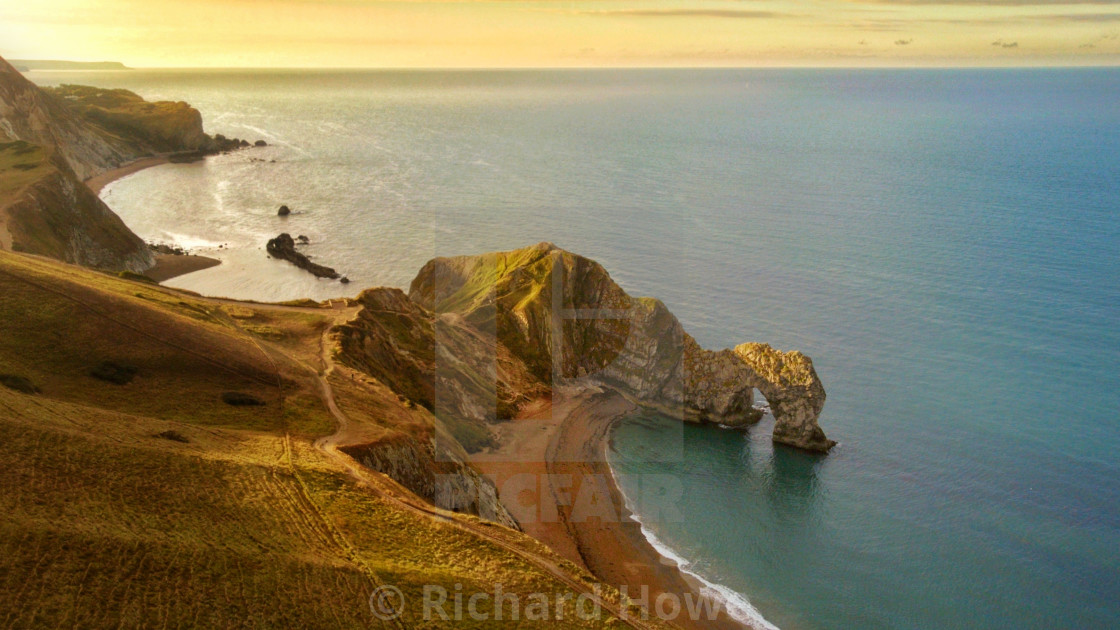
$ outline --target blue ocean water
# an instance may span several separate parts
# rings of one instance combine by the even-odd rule
[[[705,347],[719,348],[754,339],[810,354],[829,393],[821,424],[840,445],[825,459],[770,446],[767,421],[746,435],[637,415],[616,430],[611,456],[626,491],[628,473],[674,474],[686,490],[676,505],[689,520],[645,523],[651,534],[690,562],[690,570],[746,595],[767,620],[783,628],[1100,628],[1120,625],[1120,122],[1120,71],[1113,69],[1030,70],[686,70],[441,72],[193,71],[31,73],[39,83],[77,82],[132,89],[147,97],[190,101],[202,110],[209,131],[269,141],[271,146],[186,165],[158,166],[114,183],[102,195],[141,236],[185,243],[228,263],[172,282],[197,291],[258,299],[340,295],[378,284],[404,286],[430,256],[514,248],[546,239],[600,261],[631,294],[659,296]],[[352,277],[352,289],[320,281],[263,256],[263,242],[281,230],[310,235],[312,255]],[[285,222],[274,215],[282,202],[299,212]]]

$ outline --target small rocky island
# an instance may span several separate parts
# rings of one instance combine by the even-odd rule
[[[314,263],[305,255],[295,250],[295,241],[289,233],[283,233],[267,242],[266,250],[272,257],[288,261],[298,267],[307,271],[320,278],[337,279],[341,277],[334,269]]]

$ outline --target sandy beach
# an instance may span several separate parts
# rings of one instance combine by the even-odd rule
[[[492,477],[502,492],[502,501],[527,533],[572,562],[584,567],[613,588],[625,586],[630,598],[653,605],[660,594],[672,594],[683,607],[686,598],[698,599],[700,584],[652,547],[627,508],[606,458],[612,426],[635,409],[634,404],[615,392],[595,388],[556,392],[553,401],[541,401],[517,419],[497,426],[500,446],[472,457],[471,462],[483,473]],[[157,254],[157,265],[144,274],[158,282],[221,264],[217,259],[191,255]],[[111,181],[169,161],[167,157],[144,158],[85,181],[97,194]],[[673,618],[674,625],[688,629],[740,629],[745,626],[722,612],[713,620],[694,620],[684,613]]]
[[[186,254],[179,255],[169,254],[156,254],[156,264],[145,272],[144,275],[161,283],[173,278],[219,265],[221,260],[210,257]],[[88,179],[83,183],[98,196],[109,183],[147,168],[169,163],[170,156],[154,156],[136,160]]]
[[[153,156],[132,161],[117,168],[102,173],[86,180],[84,184],[99,196],[104,187],[110,183],[116,180],[144,169],[168,163],[170,162],[169,156]]]
[[[633,404],[620,395],[605,389],[558,393],[555,402],[499,427],[500,447],[471,457],[477,468],[494,479],[502,493],[502,501],[527,532],[569,560],[588,569],[605,583],[615,587],[626,586],[631,599],[642,599],[644,586],[651,606],[662,592],[675,595],[683,604],[686,596],[698,597],[700,583],[680,571],[676,563],[662,556],[650,545],[626,507],[606,459],[612,425],[636,409]],[[744,628],[742,624],[722,613],[716,620],[693,621],[682,613],[673,622],[683,628]]]
[[[144,275],[160,283],[173,278],[221,264],[221,260],[204,256],[185,254],[181,255],[167,254],[156,254],[156,265],[146,271]]]

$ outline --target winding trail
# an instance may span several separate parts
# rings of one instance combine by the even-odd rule
[[[330,324],[325,328],[320,338],[319,358],[322,368],[318,369],[269,342],[263,342],[241,328],[233,318],[219,310],[204,310],[213,320],[244,334],[266,358],[278,377],[275,383],[282,401],[284,395],[281,368],[272,353],[277,353],[296,364],[304,367],[314,375],[322,401],[338,425],[332,434],[315,439],[313,447],[342,466],[357,483],[397,508],[437,521],[482,539],[509,552],[570,588],[575,593],[585,595],[601,609],[631,628],[642,629],[674,626],[664,621],[653,622],[624,614],[621,607],[601,598],[598,592],[585,583],[573,577],[553,559],[524,548],[495,533],[502,526],[491,524],[476,524],[412,498],[410,492],[385,475],[365,468],[337,448],[351,426],[350,420],[338,406],[329,379],[336,367],[331,355]],[[317,528],[351,561],[361,568],[377,587],[387,585],[364,560],[346,537],[319,509],[299,474],[292,455],[291,435],[284,433],[280,460],[292,473],[299,487],[298,496],[293,499],[307,516],[315,520]],[[64,298],[91,313],[181,352],[196,356],[224,370],[239,373],[236,369],[195,350],[159,337],[69,293],[5,270],[0,270],[1,274]],[[193,300],[214,305],[235,305],[270,311],[334,314],[333,325],[350,313],[350,308],[332,308],[256,303],[191,295]],[[405,628],[399,617],[387,621],[400,628]],[[173,289],[158,287],[168,294],[182,295]]]
[[[316,448],[346,468],[354,479],[361,485],[373,491],[398,508],[436,520],[474,535],[502,548],[548,574],[577,593],[586,595],[601,608],[632,628],[642,629],[655,627],[628,615],[624,618],[619,607],[604,600],[592,589],[585,584],[573,578],[554,561],[513,544],[486,530],[494,526],[475,525],[453,517],[443,511],[405,499],[385,486],[396,483],[381,475],[367,469],[336,448],[349,426],[349,419],[338,407],[328,378],[336,367],[330,354],[329,327],[320,340],[320,358],[324,368],[316,374],[321,396],[329,411],[338,423],[338,428],[333,434],[319,438],[313,443]]]

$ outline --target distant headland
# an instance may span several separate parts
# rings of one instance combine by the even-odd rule
[[[121,62],[113,61],[105,61],[91,62],[60,60],[18,60],[14,59],[9,61],[20,73],[35,70],[131,70]]]

